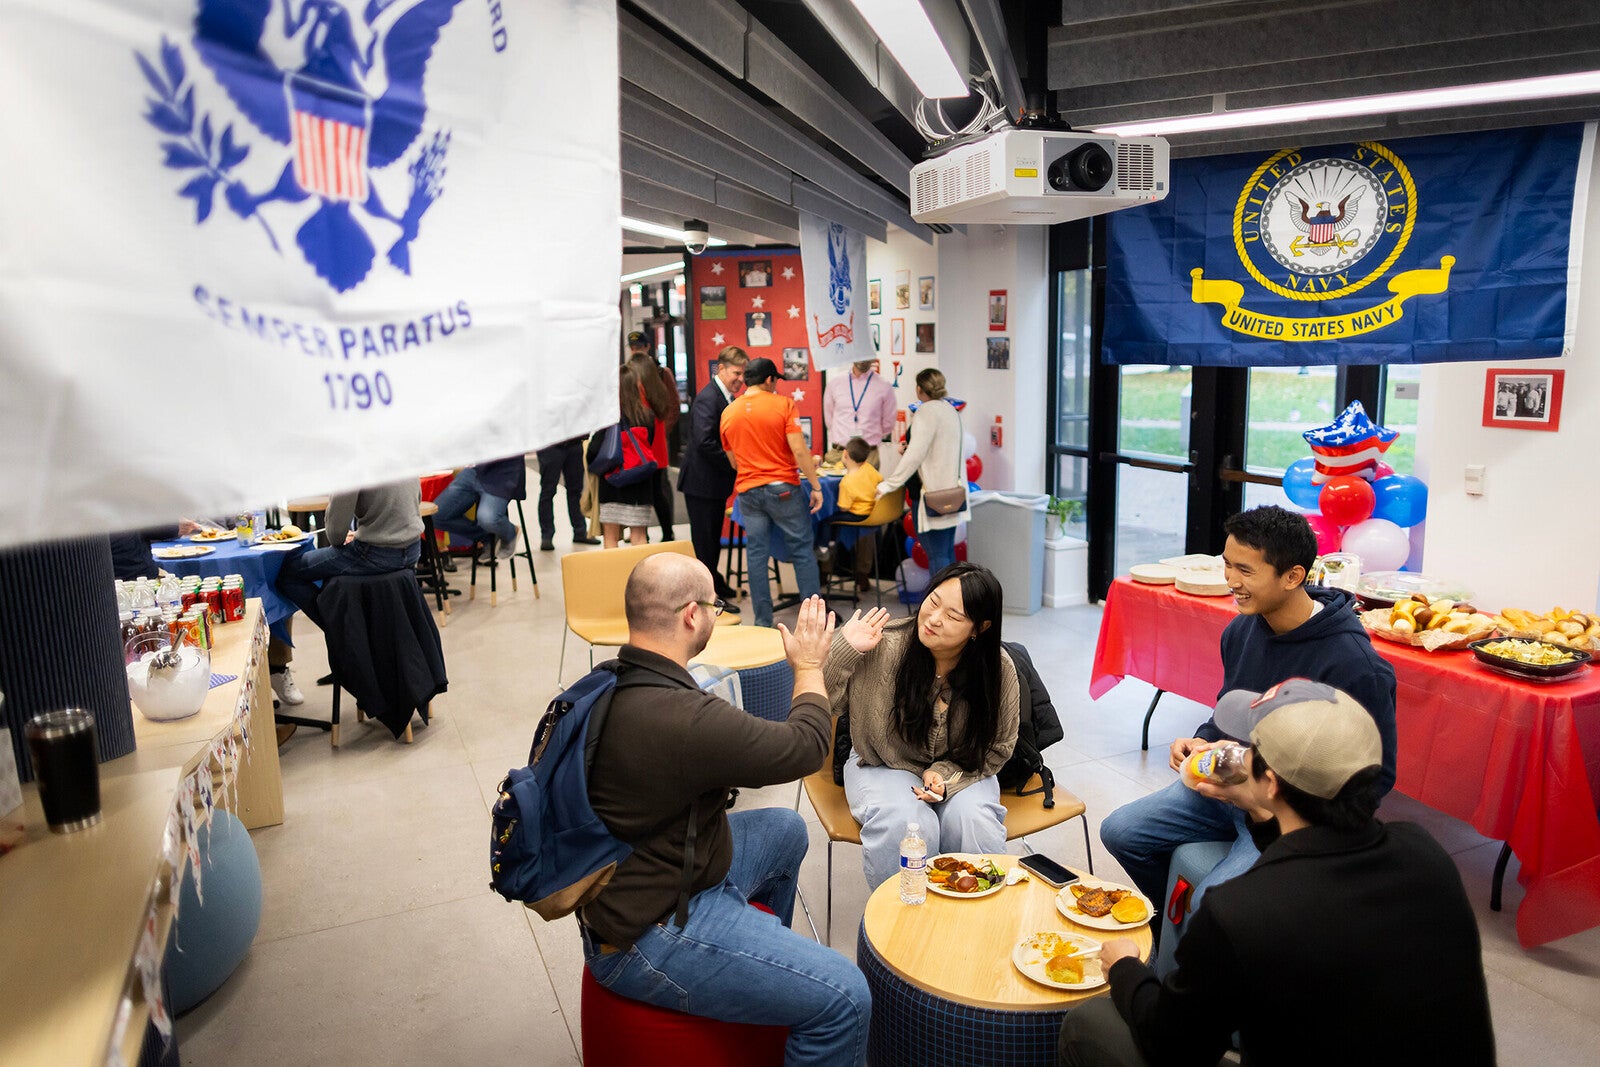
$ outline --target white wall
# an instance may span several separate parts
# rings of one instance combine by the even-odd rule
[[[1482,411],[1486,372],[1491,363],[1428,365],[1422,373],[1415,473],[1430,485],[1428,516],[1422,538],[1425,573],[1461,581],[1477,592],[1476,603],[1497,609],[1510,606],[1542,611],[1552,606],[1595,608],[1600,597],[1600,493],[1593,491],[1594,463],[1600,456],[1600,200],[1600,167],[1590,180],[1574,348],[1570,356],[1546,363],[1516,363],[1517,370],[1553,367],[1566,372],[1559,430],[1555,433],[1482,427]],[[1486,466],[1485,493],[1477,498],[1465,494],[1463,468],[1471,463]]]
[[[883,372],[892,376],[894,358],[902,363],[898,399],[902,409],[915,400],[915,374],[929,365],[944,371],[950,395],[968,401],[963,414],[964,428],[975,437],[984,469],[981,483],[985,488],[1042,491],[1045,483],[1046,391],[1048,368],[1047,228],[972,226],[965,233],[938,236],[934,248],[891,228],[887,242],[868,241],[868,277],[882,280],[884,311],[873,319],[881,325]],[[987,369],[988,295],[991,288],[1008,290],[1008,329],[1003,335],[1011,339],[1011,367],[1004,371]],[[912,286],[911,309],[894,309],[894,272],[908,269]],[[915,353],[915,325],[920,322],[936,323],[936,352],[928,354]],[[925,274],[937,278],[934,310],[917,311],[917,279]],[[906,323],[906,354],[900,357],[890,355],[890,319],[903,316]],[[992,447],[989,430],[997,413],[1003,418],[1003,447]]]

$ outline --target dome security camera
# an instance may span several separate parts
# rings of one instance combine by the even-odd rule
[[[691,219],[683,222],[684,240],[684,247],[692,255],[697,255],[703,252],[708,247],[709,233],[707,222]]]

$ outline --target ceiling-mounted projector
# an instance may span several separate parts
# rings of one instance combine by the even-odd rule
[[[914,166],[911,171],[911,214],[920,223],[1050,224],[1084,218],[1163,199],[1169,187],[1169,145],[1160,137],[1130,138],[1045,130],[1012,129],[1000,131]]]

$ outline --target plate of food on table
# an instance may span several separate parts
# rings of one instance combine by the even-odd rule
[[[152,549],[152,556],[157,559],[168,560],[185,559],[208,555],[216,551],[214,546],[189,544]]]
[[[1072,922],[1095,928],[1113,931],[1131,930],[1146,925],[1153,916],[1153,906],[1150,900],[1136,889],[1120,883],[1085,876],[1061,888],[1056,895],[1056,909]]]
[[[308,539],[313,535],[303,531],[297,525],[289,524],[277,530],[270,530],[261,536],[258,543],[266,545],[283,544],[295,544]]]
[[[201,543],[222,541],[227,540],[232,541],[235,537],[234,531],[212,527],[207,527],[196,530],[188,535],[188,540]]]
[[[1527,681],[1547,682],[1564,680],[1583,671],[1592,658],[1588,651],[1564,644],[1524,637],[1501,637],[1474,642],[1470,647],[1479,663],[1491,670]]]
[[[962,898],[984,897],[999,892],[1006,885],[1006,872],[985,856],[971,854],[949,853],[930,857],[927,863],[928,890],[944,896]]]
[[[1012,962],[1021,973],[1035,982],[1062,990],[1079,991],[1096,988],[1105,984],[1106,979],[1099,955],[1101,947],[1100,942],[1084,935],[1060,931],[1043,931],[1026,936],[1013,949]]]

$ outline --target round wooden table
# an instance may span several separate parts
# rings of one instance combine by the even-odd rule
[[[876,1067],[944,1062],[1003,1067],[1055,1067],[1057,1035],[1067,1012],[1077,1003],[1109,992],[1109,984],[1084,992],[1058,990],[1029,980],[1012,965],[1011,951],[1023,938],[1041,931],[1073,932],[1101,941],[1116,937],[1129,937],[1139,946],[1141,958],[1148,959],[1152,940],[1149,925],[1122,932],[1103,931],[1069,921],[1054,906],[1055,889],[1031,874],[1028,881],[979,899],[954,899],[930,892],[924,906],[901,904],[898,877],[886,881],[869,897],[858,939],[857,960],[872,989],[873,1008],[868,1057]],[[994,856],[996,864],[1009,871],[1020,857]]]

